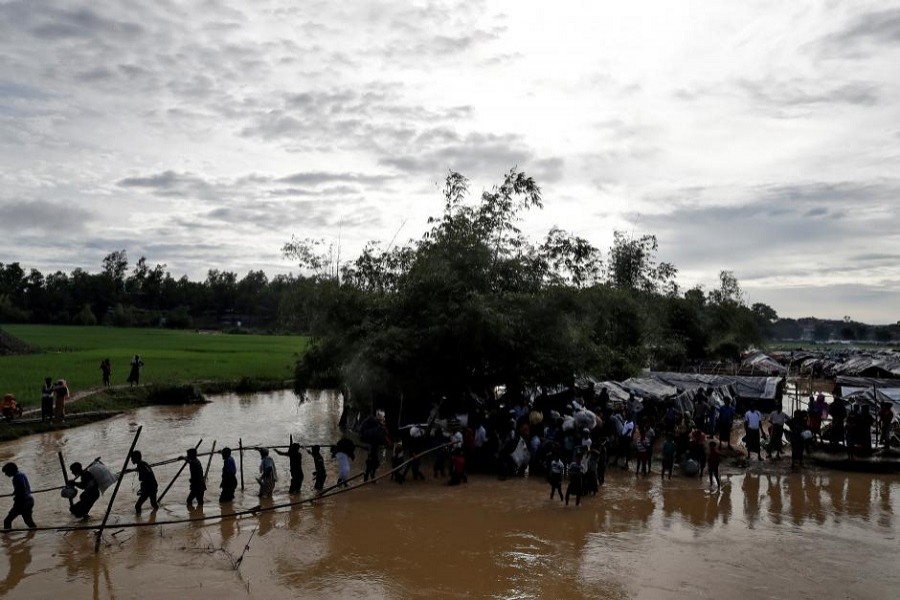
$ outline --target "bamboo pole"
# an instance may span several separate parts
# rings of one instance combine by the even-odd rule
[[[244,491],[244,482],[243,459],[243,452],[242,439],[239,438],[239,455],[240,471],[240,475],[241,491]]]
[[[60,465],[64,479],[65,485],[67,488],[70,484],[65,465],[62,452],[58,450],[58,456]],[[68,498],[71,509],[74,503],[74,498],[70,497]]]
[[[158,503],[162,501],[166,494],[180,475],[188,463],[185,460],[171,481],[160,496],[158,498]],[[199,448],[199,447],[203,440],[202,439],[196,444],[195,449]]]
[[[111,512],[115,498],[117,494],[127,469],[131,454],[135,447],[142,430],[142,426],[139,426],[136,432],[128,453],[126,454],[123,466],[119,474],[112,494],[109,501],[104,517],[96,534],[95,549],[95,553],[99,552],[103,529],[104,529]]]
[[[212,449],[210,452],[206,468],[204,472],[204,483],[207,481],[208,473],[211,464],[212,458],[215,453],[216,444],[216,440],[214,440],[212,445]]]

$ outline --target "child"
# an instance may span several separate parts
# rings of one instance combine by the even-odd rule
[[[669,479],[671,479],[673,474],[676,450],[676,443],[672,434],[668,434],[662,448],[662,478],[664,479],[668,471]]]
[[[717,486],[717,491],[721,491],[721,483],[719,471],[719,467],[721,459],[721,454],[718,448],[716,441],[710,439],[709,444],[709,453],[707,459],[707,465],[710,487],[712,487],[713,480],[714,478]]]
[[[404,453],[402,444],[398,443],[394,446],[391,464],[392,468],[391,479],[400,484],[404,482],[406,474],[406,470],[400,470],[399,467],[404,463]]]
[[[559,458],[552,454],[549,457],[550,461],[547,479],[551,489],[550,499],[554,499],[554,493],[558,492],[561,502],[564,498],[561,487],[562,479],[565,468],[564,463]]]
[[[367,482],[370,478],[374,480],[376,476],[376,471],[380,464],[378,456],[378,446],[372,445],[369,449],[367,458],[365,463],[364,482]]]
[[[457,448],[452,451],[451,458],[451,476],[448,485],[457,485],[460,483],[467,483],[467,477],[465,473],[465,457],[462,448]]]
[[[577,451],[572,462],[569,466],[569,482],[565,496],[565,503],[567,507],[569,503],[570,495],[575,495],[575,506],[580,505],[580,498],[582,494],[582,455]]]
[[[649,449],[650,443],[647,438],[645,429],[641,429],[635,442],[636,458],[636,474],[647,474],[649,470]]]
[[[323,491],[326,478],[326,473],[324,459],[320,451],[320,446],[316,445],[313,445],[309,452],[314,462],[314,474],[315,480],[314,485],[314,489],[319,492]]]

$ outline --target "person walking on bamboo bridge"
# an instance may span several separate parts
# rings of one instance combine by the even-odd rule
[[[185,459],[188,463],[190,476],[189,481],[190,492],[186,500],[187,507],[192,510],[194,500],[197,500],[197,509],[202,506],[206,488],[203,467],[197,456],[197,450],[194,448],[189,448]]]
[[[93,474],[88,470],[83,468],[80,462],[75,462],[70,466],[70,470],[75,477],[70,481],[73,485],[83,490],[78,501],[71,506],[70,511],[75,517],[83,520],[88,518],[90,510],[100,495],[100,491],[98,483]],[[80,482],[75,480],[80,478]]]
[[[238,482],[237,477],[237,468],[230,448],[226,447],[219,451],[223,459],[222,476],[220,487],[222,491],[218,502],[223,503],[232,502]]]
[[[11,529],[13,520],[20,515],[28,528],[33,528],[37,527],[32,517],[32,513],[34,506],[34,500],[32,496],[29,482],[25,474],[19,470],[15,463],[10,462],[5,464],[2,468],[3,473],[12,479],[13,489],[13,505],[8,514],[4,520],[4,529],[8,530]]]
[[[131,462],[136,466],[136,470],[140,484],[139,495],[135,505],[135,513],[141,513],[143,503],[149,499],[153,511],[158,510],[158,503],[157,499],[158,483],[154,473],[148,462],[142,460],[142,455],[140,451],[133,451],[130,456]]]

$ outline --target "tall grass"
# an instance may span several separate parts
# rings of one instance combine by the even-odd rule
[[[307,347],[308,339],[301,336],[236,335],[155,329],[29,325],[3,325],[4,330],[41,352],[37,354],[9,356],[0,356],[0,394],[13,393],[20,402],[28,406],[39,404],[41,386],[45,377],[67,380],[71,392],[100,387],[102,380],[100,365],[101,359],[110,358],[112,365],[111,385],[125,385],[131,357],[139,353],[145,364],[141,371],[140,383],[185,383],[201,381],[232,381],[244,378],[264,380],[284,380],[292,378],[294,364]]]

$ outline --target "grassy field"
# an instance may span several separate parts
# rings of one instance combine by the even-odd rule
[[[169,384],[208,381],[234,381],[246,378],[265,380],[286,380],[292,378],[294,364],[307,345],[307,339],[300,336],[238,335],[155,329],[139,329],[67,326],[3,325],[5,331],[42,352],[38,354],[0,356],[0,394],[13,393],[24,406],[39,406],[41,386],[45,377],[67,379],[71,393],[90,388],[99,388],[102,382],[100,361],[108,357],[112,364],[111,385],[125,385],[131,357],[139,353],[144,362],[139,382]]]

